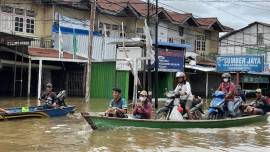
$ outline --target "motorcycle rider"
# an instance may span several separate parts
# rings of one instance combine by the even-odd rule
[[[184,72],[177,72],[176,74],[176,78],[178,83],[174,91],[175,93],[179,94],[181,99],[186,101],[185,105],[182,106],[185,106],[185,110],[187,114],[189,119],[193,118],[192,117],[190,110],[191,109],[193,104],[193,100],[194,98],[192,94],[191,89],[190,83],[186,80],[186,76]]]
[[[218,91],[221,91],[225,93],[226,94],[225,99],[225,107],[226,105],[230,116],[233,117],[237,116],[236,115],[234,111],[234,105],[235,91],[235,87],[234,83],[231,82],[231,75],[228,73],[223,73],[222,76],[222,80],[223,80],[220,85],[218,89]]]

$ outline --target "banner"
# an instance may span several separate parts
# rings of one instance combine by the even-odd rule
[[[119,47],[117,50],[116,70],[125,71],[130,71],[132,66],[133,69],[135,64],[133,60],[135,60],[137,58],[141,58],[142,56],[142,48],[138,47],[128,47],[122,48],[124,47]],[[139,59],[137,66],[139,71],[142,70],[142,63]]]
[[[168,72],[176,72],[183,71],[184,69],[184,52],[183,50],[179,50],[167,49],[159,48],[158,52],[159,64],[159,71]]]
[[[264,56],[221,56],[217,57],[217,71],[222,72],[259,72],[263,72],[264,70]]]

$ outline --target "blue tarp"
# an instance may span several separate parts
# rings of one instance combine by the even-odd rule
[[[161,46],[165,46],[179,48],[192,48],[192,46],[188,44],[182,44],[167,42],[160,42],[162,41],[158,42],[158,45]],[[155,44],[156,43],[152,44],[155,45]]]
[[[76,29],[75,29],[68,27],[61,26],[60,29],[63,34],[73,34],[74,31],[72,30],[75,30],[75,33],[79,35],[89,35],[89,31],[88,30]],[[53,24],[52,31],[52,32],[59,33],[59,28],[58,24]],[[96,36],[101,36],[100,32],[96,32],[96,30],[93,34]]]

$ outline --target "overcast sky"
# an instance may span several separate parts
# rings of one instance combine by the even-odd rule
[[[265,22],[270,24],[270,0],[159,0],[161,6],[169,8],[179,12],[183,11],[192,13],[196,17],[217,17],[222,24],[226,25],[235,29],[241,28],[247,25],[252,22],[257,21]]]

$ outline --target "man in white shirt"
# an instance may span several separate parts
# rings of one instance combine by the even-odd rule
[[[181,72],[177,72],[176,74],[176,78],[178,82],[178,84],[175,89],[174,92],[180,95],[180,99],[186,101],[185,105],[182,106],[185,106],[185,110],[188,115],[189,119],[193,118],[192,117],[190,111],[191,107],[192,109],[193,104],[193,100],[194,98],[192,94],[191,89],[190,83],[186,81],[186,77],[185,73]]]

